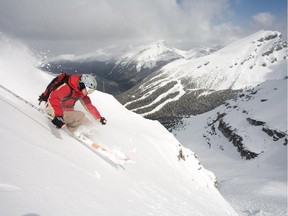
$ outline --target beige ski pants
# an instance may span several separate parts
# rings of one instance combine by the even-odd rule
[[[79,111],[72,110],[74,111],[64,111],[64,115],[63,118],[65,123],[67,127],[71,132],[75,132],[79,126],[83,124],[87,124],[89,121],[85,116],[85,115],[83,112]],[[54,111],[49,103],[47,103],[46,110],[47,114],[53,117],[54,117]]]
[[[80,111],[64,111],[64,114],[63,118],[66,125],[71,132],[75,132],[80,125],[85,124],[83,123],[89,120],[86,118],[84,113]]]

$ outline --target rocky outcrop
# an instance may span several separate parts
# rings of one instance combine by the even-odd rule
[[[228,114],[224,112],[220,114],[218,111],[216,118],[214,119],[209,118],[207,124],[206,129],[207,129],[206,133],[208,134],[203,134],[203,136],[209,146],[209,149],[212,145],[216,144],[212,141],[211,137],[219,136],[221,132],[221,134],[230,142],[235,146],[241,157],[247,160],[253,159],[257,157],[259,154],[251,151],[247,149],[241,136],[241,135],[237,134],[236,129],[231,127],[226,121],[225,123],[224,117]],[[224,151],[224,146],[222,145],[217,144],[220,149]]]
[[[243,138],[235,132],[235,129],[234,129],[226,123],[225,122],[222,117],[219,119],[219,123],[218,130],[230,141],[228,142],[232,142],[235,147],[236,147],[242,158],[244,158],[248,160],[252,159],[258,156],[260,154],[247,150],[249,149],[246,149],[244,144],[243,142]]]
[[[286,134],[283,132],[276,130],[270,129],[267,127],[263,127],[262,130],[264,132],[270,136],[271,137],[273,137],[273,140],[276,141],[277,141],[282,138],[286,138],[284,140],[284,145],[287,145],[287,134]]]
[[[277,141],[281,139],[284,139],[284,144],[282,145],[287,145],[287,134],[284,132],[277,130],[269,128],[266,124],[267,123],[259,120],[257,120],[250,118],[246,118],[246,119],[249,123],[250,124],[254,126],[263,126],[262,129],[262,131],[268,135],[273,138],[274,141]]]
[[[246,118],[246,119],[249,123],[250,124],[254,126],[260,126],[265,125],[265,122],[257,120],[255,120],[251,118]]]

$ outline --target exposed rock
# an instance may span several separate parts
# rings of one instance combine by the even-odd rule
[[[182,147],[179,151],[179,155],[176,157],[178,157],[178,161],[183,160],[185,161],[186,159],[182,149]]]
[[[250,118],[246,118],[246,119],[251,125],[256,126],[263,126],[262,129],[262,131],[266,133],[268,135],[273,138],[274,141],[279,141],[277,140],[284,138],[285,136],[284,145],[287,145],[287,134],[284,132],[277,130],[271,129],[265,124],[267,123],[259,120],[257,120]]]
[[[243,143],[243,138],[239,135],[226,123],[225,123],[223,119],[222,118],[219,120],[219,124],[218,128],[226,138],[228,138],[230,142],[232,142],[235,147],[236,147],[238,152],[240,152],[241,157],[246,159],[249,160],[254,158],[258,156],[259,154],[256,153],[248,150],[246,149],[244,144]]]
[[[265,125],[265,122],[252,119],[253,118],[246,118],[246,119],[251,125],[256,126],[260,126]]]
[[[277,141],[282,138],[286,137],[284,145],[287,145],[287,134],[283,132],[276,130],[270,129],[267,127],[263,127],[262,130],[263,131],[271,137],[273,137],[273,140],[276,141]]]

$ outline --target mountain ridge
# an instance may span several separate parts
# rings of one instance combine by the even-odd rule
[[[121,95],[117,97],[121,103],[131,110],[149,118],[155,119],[164,118],[171,116],[180,118],[183,117],[203,113],[218,106],[226,100],[233,98],[238,91],[249,86],[255,86],[267,79],[284,78],[286,74],[285,65],[287,61],[287,42],[283,42],[279,32],[267,31],[260,31],[223,48],[209,55],[194,59],[183,59],[177,60],[166,65],[139,84]],[[273,73],[269,72],[274,68],[280,68]]]

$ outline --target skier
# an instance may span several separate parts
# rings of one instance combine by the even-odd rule
[[[62,128],[66,126],[73,134],[78,129],[80,125],[86,124],[90,121],[86,118],[84,113],[80,111],[74,110],[75,102],[80,99],[80,101],[87,111],[88,111],[98,120],[104,125],[108,122],[104,117],[103,118],[97,109],[92,103],[88,95],[89,94],[93,93],[97,86],[97,82],[94,76],[87,74],[82,75],[70,75],[68,82],[63,84],[56,89],[52,91],[48,99],[48,102],[46,106],[46,111],[48,115],[52,116],[52,123],[58,128]]]

